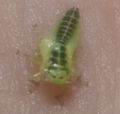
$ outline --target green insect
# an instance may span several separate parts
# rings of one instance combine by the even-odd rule
[[[50,32],[47,39],[43,39],[39,45],[36,54],[36,60],[39,65],[39,72],[33,75],[31,79],[33,81],[38,82],[41,80],[47,81],[51,83],[58,84],[66,84],[70,81],[72,72],[72,59],[75,48],[78,41],[80,31],[79,26],[79,9],[77,8],[71,8],[66,12],[64,16],[60,21],[52,32]],[[42,60],[42,64],[41,62]],[[43,73],[44,71],[44,75]]]

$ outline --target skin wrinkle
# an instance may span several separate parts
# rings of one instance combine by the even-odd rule
[[[119,79],[120,71],[120,16],[120,0],[58,0],[19,0],[0,0],[0,63],[0,114],[119,114],[120,112],[120,77]],[[65,95],[58,94],[61,90],[60,88],[58,89],[50,85],[50,87],[48,88],[41,84],[37,87],[28,81],[28,76],[31,75],[34,68],[31,62],[31,58],[36,47],[38,39],[46,38],[45,36],[55,23],[63,16],[64,12],[73,6],[77,6],[80,10],[81,26],[81,37],[78,46],[76,54],[78,56],[74,59],[75,67],[75,71],[74,78],[76,75],[81,76],[81,79],[77,78],[76,82],[71,85],[69,91],[66,92]],[[88,87],[83,84],[84,80],[88,82]],[[54,89],[57,95],[53,95]]]

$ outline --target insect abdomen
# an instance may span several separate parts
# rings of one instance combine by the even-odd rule
[[[78,8],[73,8],[69,10],[68,10],[65,15],[62,19],[58,27],[57,32],[55,37],[53,46],[51,47],[51,51],[50,53],[48,69],[49,75],[48,77],[49,81],[53,82],[54,83],[66,83],[67,80],[69,80],[69,69],[70,71],[69,66],[68,59],[67,50],[66,46],[68,42],[70,42],[71,39],[74,34],[74,33],[76,30],[77,25],[78,23],[79,17],[79,13]]]
[[[49,66],[48,70],[50,71],[48,72],[55,71],[56,72],[63,71],[67,73],[68,71],[67,63],[66,48],[64,45],[58,45],[58,43],[55,44],[57,45],[54,45],[53,49],[51,51],[51,55],[49,59],[49,64],[50,62]]]
[[[65,84],[69,81],[71,76],[70,77],[72,62],[72,56],[77,42],[77,38],[79,34],[79,13],[78,8],[71,8],[71,9],[67,11],[65,15],[62,19],[59,25],[57,25],[54,31],[49,33],[48,39],[43,39],[39,45],[38,47],[37,56],[34,56],[38,59],[37,61],[39,64],[41,68],[45,73],[46,71],[46,75],[41,75],[41,72],[39,72],[33,75],[31,79],[31,80],[35,82],[39,82],[40,80],[45,78],[46,81],[57,84]],[[40,64],[40,56],[38,55],[42,55],[41,56],[43,60],[42,63],[42,67]],[[43,76],[42,78],[40,77]]]
[[[74,33],[76,29],[78,23],[79,17],[79,13],[78,8],[73,8],[69,10],[68,10],[62,20],[58,28],[57,34],[56,35],[56,39],[59,43],[66,44],[68,42],[69,42],[70,39]]]

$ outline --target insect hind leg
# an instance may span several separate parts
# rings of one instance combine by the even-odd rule
[[[35,83],[39,83],[41,80],[41,73],[39,72],[37,73],[32,75],[29,79],[31,82]]]

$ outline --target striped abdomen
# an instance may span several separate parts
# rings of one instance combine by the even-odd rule
[[[79,13],[78,8],[74,9],[76,8],[71,8],[73,9],[68,10],[64,17],[63,18],[59,26],[56,36],[56,41],[62,44],[67,44],[65,43],[69,42],[70,39],[74,33],[76,29],[79,19]]]
[[[53,49],[51,51],[51,55],[49,59],[49,65],[48,69],[50,73],[51,73],[53,77],[57,77],[56,76],[62,79],[64,75],[67,75],[68,73],[69,68],[68,70],[67,56],[66,53],[66,49],[65,45],[61,45],[57,43],[53,46]]]
[[[61,83],[66,81],[67,80],[68,80],[69,67],[67,66],[69,66],[67,61],[68,57],[67,59],[66,47],[67,43],[69,43],[73,35],[76,30],[77,24],[78,24],[79,16],[79,12],[77,8],[73,8],[69,10],[68,10],[65,15],[61,21],[61,23],[60,23],[56,34],[54,43],[51,49],[49,60],[49,62],[48,71],[50,75],[49,80],[50,80],[56,83]]]

